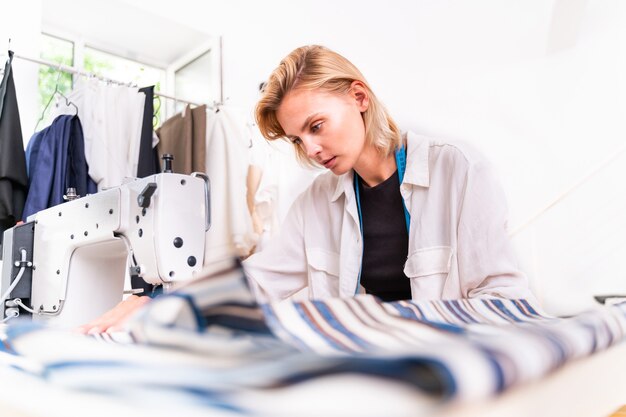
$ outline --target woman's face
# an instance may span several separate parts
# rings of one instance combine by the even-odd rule
[[[354,167],[362,153],[365,143],[365,130],[364,123],[361,113],[367,109],[368,103],[368,97],[363,85],[355,81],[350,91],[345,94],[333,93],[320,90],[296,89],[289,92],[283,99],[276,113],[278,121],[288,137],[305,151],[308,157],[327,168],[337,175],[344,174]]]

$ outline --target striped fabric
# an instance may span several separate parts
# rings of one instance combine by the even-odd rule
[[[586,356],[623,340],[626,333],[626,304],[599,308],[568,319],[550,317],[525,300],[482,299],[420,302],[406,301],[383,303],[371,296],[361,295],[348,299],[331,299],[326,301],[284,302],[258,306],[237,263],[228,261],[214,266],[202,277],[171,294],[155,299],[130,322],[125,343],[111,343],[120,338],[100,336],[99,340],[46,328],[24,322],[11,324],[0,332],[0,361],[56,384],[129,400],[129,392],[143,404],[152,400],[174,404],[180,407],[206,408],[234,414],[262,414],[279,402],[257,402],[261,392],[267,398],[281,398],[282,390],[299,384],[344,375],[360,375],[359,384],[399,382],[437,400],[475,400],[499,393],[514,385],[538,379],[569,361]]]
[[[375,357],[387,356],[391,362],[402,357],[433,364],[450,377],[447,381],[443,375],[439,385],[444,395],[461,399],[472,399],[500,392],[513,385],[537,379],[571,360],[586,356],[623,340],[626,333],[626,304],[598,309],[567,319],[549,317],[524,300],[482,299],[419,302],[407,301],[382,303],[370,296],[358,296],[351,299],[338,299],[292,303],[281,303],[264,306],[267,321],[280,338],[302,350],[312,351],[324,355],[339,355]]]

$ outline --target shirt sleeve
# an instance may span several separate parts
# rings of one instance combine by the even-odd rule
[[[272,301],[285,299],[307,286],[307,266],[305,254],[303,232],[304,227],[303,216],[305,193],[295,200],[287,215],[279,233],[273,237],[264,250],[252,255],[243,262],[245,273],[259,301]]]
[[[501,187],[495,178],[489,165],[484,161],[469,163],[459,216],[457,254],[460,280],[463,297],[499,297],[513,299],[518,298],[535,300],[529,288],[527,278],[518,266],[507,230],[508,212],[505,195]]]

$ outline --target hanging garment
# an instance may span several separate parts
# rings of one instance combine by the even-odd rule
[[[206,236],[205,257],[205,264],[235,254],[241,256],[247,256],[256,243],[256,237],[253,230],[252,221],[247,204],[246,180],[249,163],[249,153],[250,137],[244,120],[233,110],[224,105],[219,112],[209,112],[207,119],[206,172],[211,182],[211,227]]]
[[[89,176],[97,183],[100,190],[120,185],[127,179],[136,177],[140,148],[140,142],[143,123],[143,115],[145,103],[145,94],[134,87],[106,84],[94,79],[79,79],[73,91],[67,96],[78,108],[78,112],[83,128],[86,161],[89,167]],[[57,107],[56,115],[65,114],[76,114],[76,108],[62,105]]]
[[[159,141],[157,147],[159,156],[166,154],[173,155],[172,169],[174,173],[190,174],[192,171],[192,153],[193,131],[193,120],[190,106],[187,106],[183,112],[175,115],[164,122],[160,128],[156,131]]]
[[[253,146],[250,149],[250,165],[259,169],[262,173],[260,182],[254,196],[254,216],[256,221],[260,221],[263,227],[259,240],[255,248],[255,252],[262,251],[274,235],[278,233],[289,209],[298,195],[311,184],[316,177],[321,174],[323,170],[304,167],[298,161],[295,154],[294,145],[287,141],[280,140],[268,141],[262,137],[256,125],[249,124]]]
[[[153,147],[153,125],[152,120],[154,112],[153,100],[154,98],[154,86],[150,86],[139,89],[139,91],[145,94],[145,100],[141,136],[139,148],[139,156],[137,168],[137,178],[143,178],[160,172],[159,156],[156,148]]]
[[[206,106],[200,106],[193,109],[188,105],[183,112],[177,114],[164,122],[162,126],[156,131],[159,138],[158,151],[159,155],[170,154],[174,156],[174,160],[172,165],[173,173],[189,174],[193,172],[204,172],[205,166],[206,130]]]
[[[0,85],[0,243],[2,243],[3,232],[21,219],[28,188],[28,181],[20,120],[12,69],[13,52],[9,50],[9,58],[5,66],[3,79]]]
[[[30,172],[29,179],[29,190],[24,209],[23,219],[43,209],[57,205],[64,201],[63,196],[69,187],[75,188],[78,195],[82,196],[95,193],[97,189],[95,182],[88,176],[88,166],[85,159],[85,151],[83,135],[81,124],[77,116],[62,115],[57,117],[50,126],[42,131],[39,135],[35,135],[28,146]]]
[[[250,150],[250,163],[247,180],[248,207],[251,213],[254,231],[258,236],[258,240],[254,250],[256,252],[262,250],[268,239],[278,230],[277,205],[279,179],[278,175],[278,162],[274,157],[270,143],[261,136],[255,124],[248,124],[252,146]]]
[[[29,177],[30,177],[31,161],[32,155],[36,155],[39,150],[40,140],[39,136],[41,136],[43,131],[38,131],[33,134],[28,142],[28,145],[25,152],[26,154],[26,170]]]
[[[254,191],[251,213],[255,232],[259,235],[258,241],[254,249],[255,253],[264,249],[274,235],[279,232],[281,223],[294,200],[323,170],[308,169],[299,164],[295,156],[294,147],[291,143],[282,140],[268,141],[262,137],[256,125],[248,123],[253,145],[250,149],[250,169],[248,175],[248,193]],[[260,181],[256,184],[250,174],[260,176]],[[257,190],[250,190],[251,184]]]
[[[135,178],[139,153],[140,140],[143,121],[143,111],[145,103],[145,95],[139,92],[137,88],[115,85],[110,86],[100,85],[99,99],[104,98],[102,102],[104,106],[103,111],[105,123],[105,134],[102,141],[94,142],[92,146],[90,161],[97,165],[102,177],[98,184],[99,189],[117,186],[123,183],[127,178]]]
[[[206,133],[207,111],[207,107],[204,105],[196,107],[191,110],[192,120],[193,124],[192,128],[192,172],[205,172],[206,166]]]

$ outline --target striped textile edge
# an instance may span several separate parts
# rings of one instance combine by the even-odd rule
[[[626,333],[626,303],[589,311],[567,319],[550,317],[526,300],[476,299],[432,301],[404,301],[384,303],[372,296],[363,295],[347,299],[331,299],[323,301],[283,302],[268,304],[263,307],[267,322],[277,336],[301,350],[306,350],[329,356],[386,357],[389,361],[410,358],[437,362],[447,369],[454,380],[455,391],[451,394],[458,399],[478,398],[500,392],[514,385],[538,379],[569,361],[593,354],[623,340]]]

